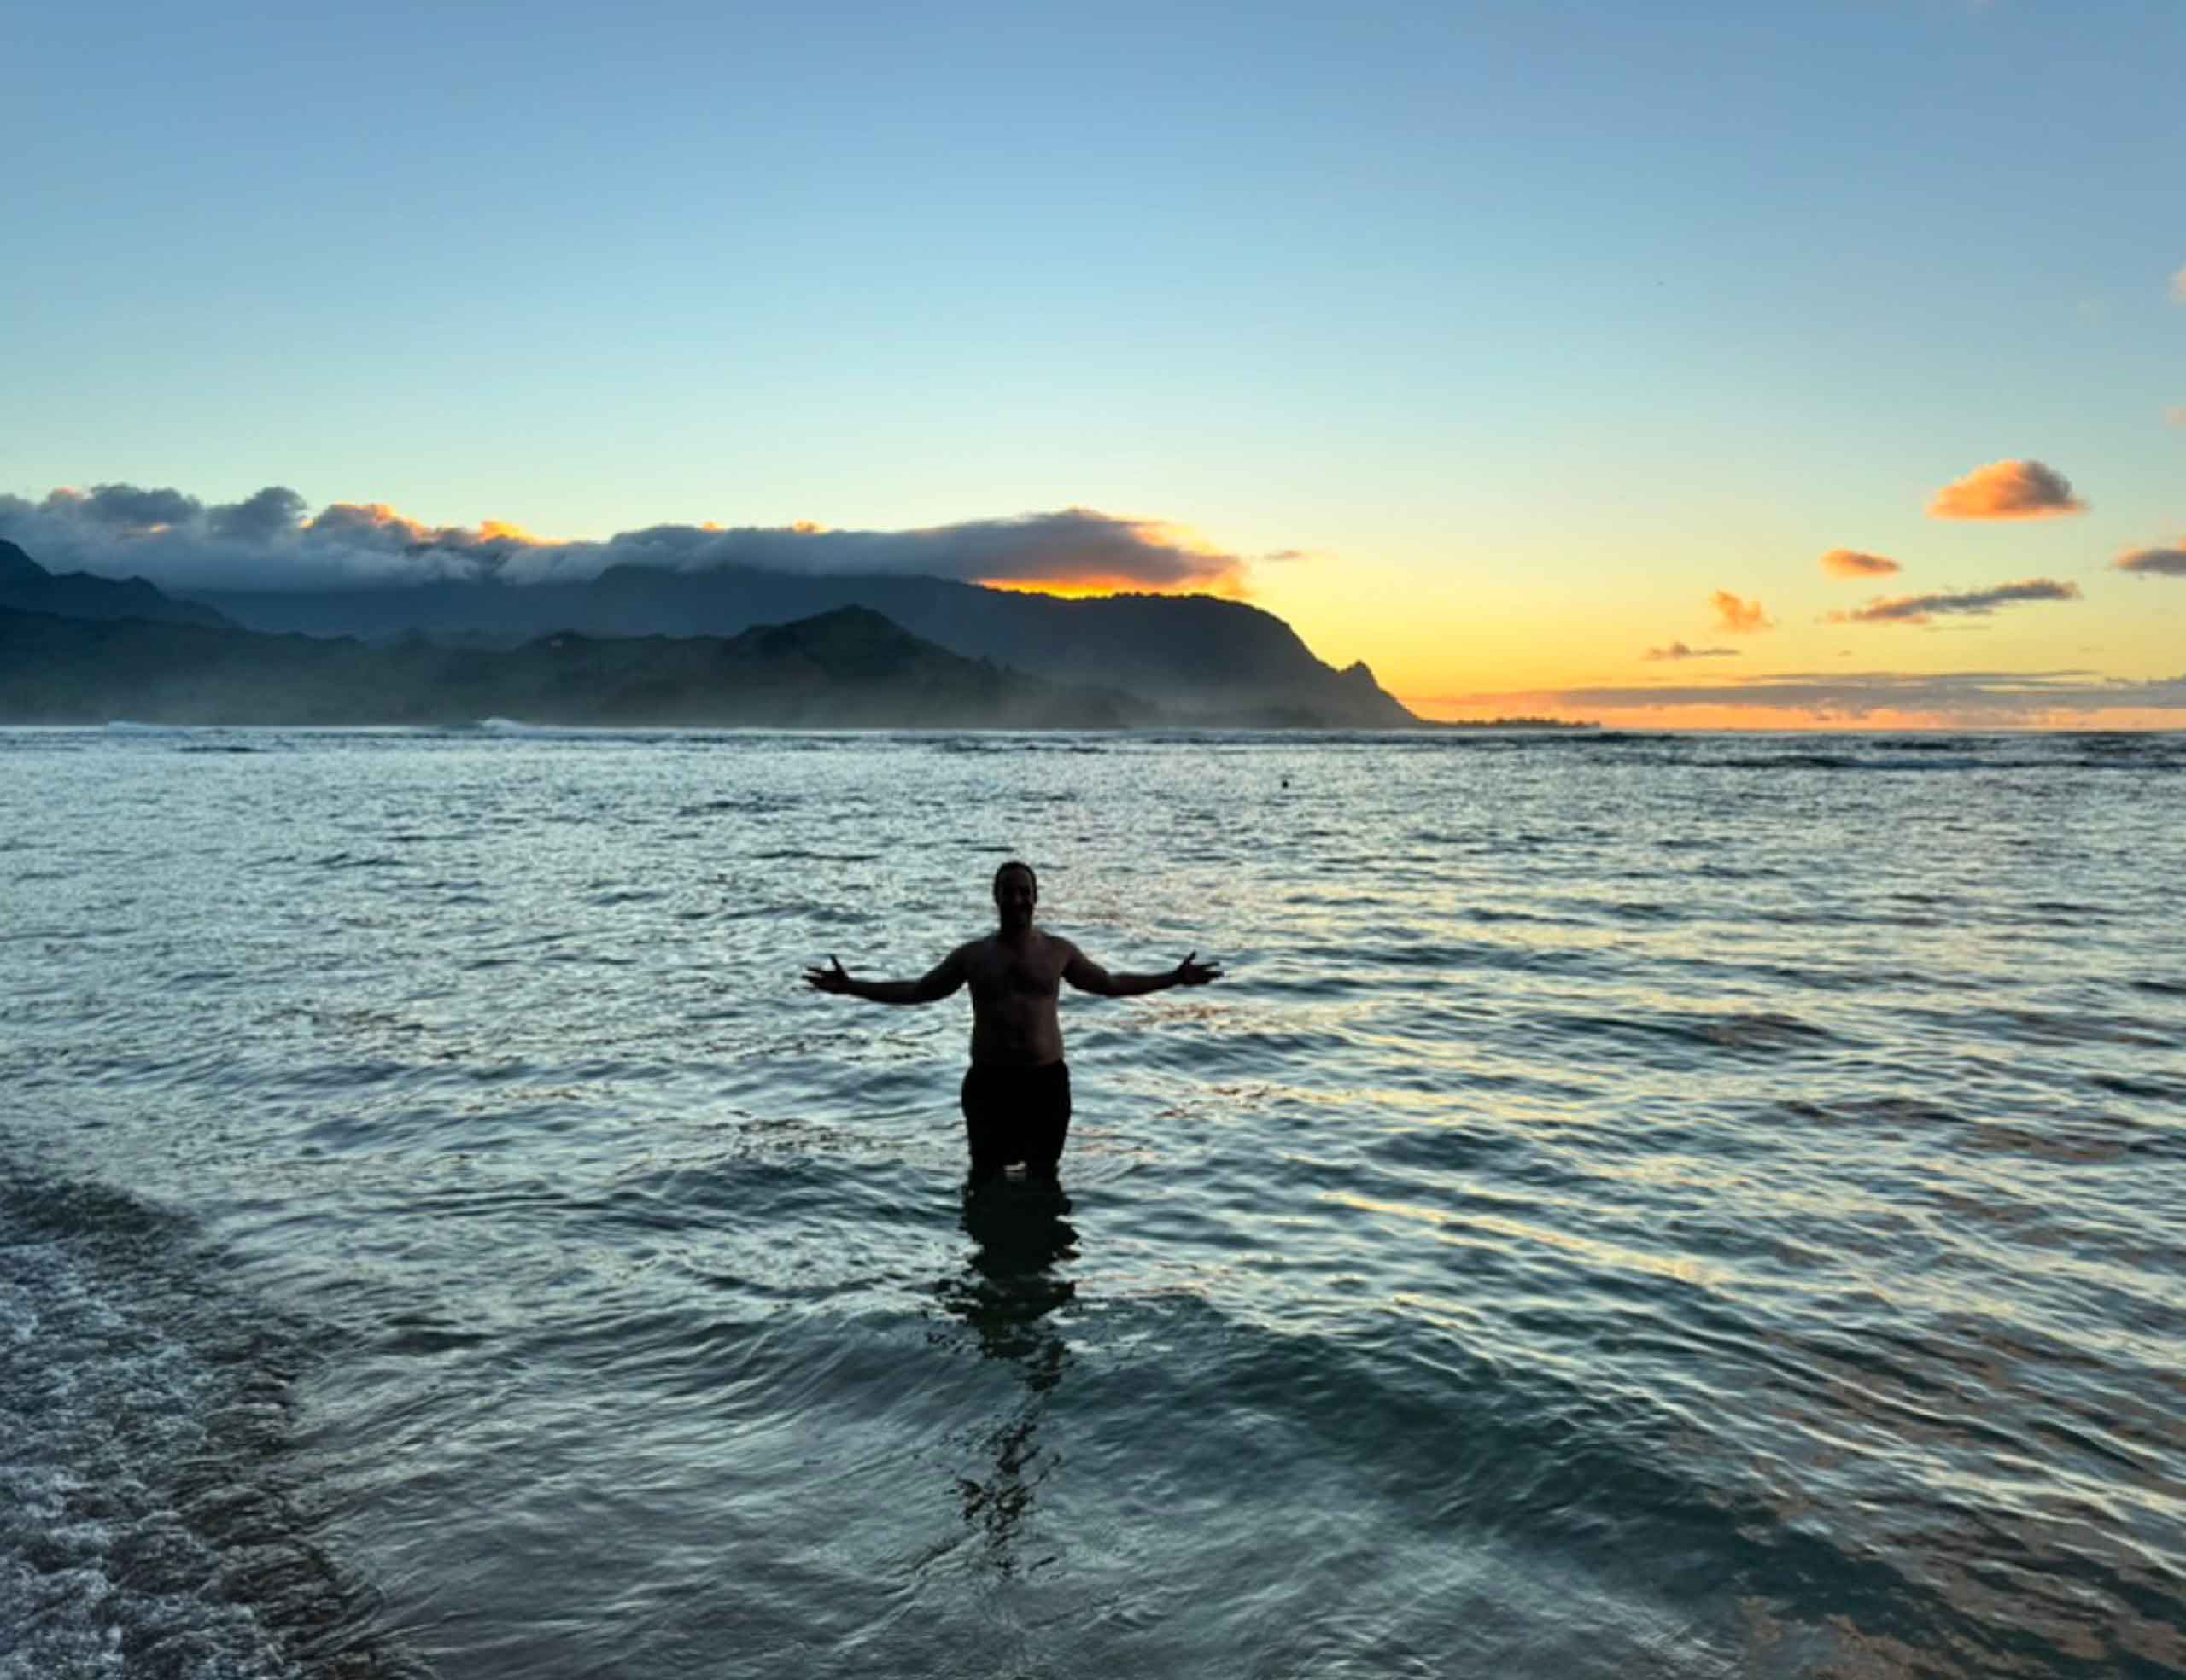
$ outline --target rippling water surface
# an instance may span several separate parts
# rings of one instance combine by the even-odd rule
[[[0,1675],[624,1676],[2180,1675],[2186,1669],[2186,739],[2137,738],[619,736],[110,731],[0,735]],[[1018,1184],[966,1201],[956,1098],[967,1008],[884,1009],[803,991],[797,971],[831,953],[867,975],[913,975],[988,924],[987,877],[1015,854],[1040,866],[1043,921],[1121,970],[1219,959],[1221,985],[1128,1002],[1065,999],[1077,1108],[1061,1197]]]

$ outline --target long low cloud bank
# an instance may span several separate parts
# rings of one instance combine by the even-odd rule
[[[1411,705],[1511,714],[1542,712],[1569,715],[1655,710],[1802,712],[1817,721],[1851,722],[1878,716],[1933,716],[1973,725],[2009,726],[2068,721],[2077,715],[2122,712],[2186,712],[2186,675],[2147,681],[2108,679],[2086,668],[2028,672],[1974,671],[1933,674],[1871,671],[1851,673],[1790,672],[1688,685],[1599,685],[1514,692],[1405,697]]]
[[[1739,656],[1740,650],[1725,647],[1710,647],[1694,648],[1681,640],[1674,640],[1665,646],[1650,647],[1643,656],[1650,662],[1670,662],[1701,658]]]
[[[2040,601],[2072,601],[2082,598],[2077,584],[2044,579],[2032,579],[1965,592],[1947,592],[1877,599],[1861,608],[1829,614],[1829,622],[1929,624],[1935,615],[1987,616],[2003,605]]]
[[[37,500],[0,493],[0,532],[51,570],[145,577],[167,589],[300,589],[385,586],[443,580],[582,581],[620,563],[696,571],[743,566],[815,575],[890,574],[1035,584],[1096,581],[1113,587],[1161,590],[1235,586],[1245,563],[1167,523],[1074,508],[903,531],[831,530],[811,525],[734,528],[664,523],[598,540],[551,541],[491,520],[475,527],[429,526],[381,503],[332,503],[313,515],[304,497],[286,487],[271,486],[237,503],[208,503],[178,490],[108,483],[86,491],[58,488]]]

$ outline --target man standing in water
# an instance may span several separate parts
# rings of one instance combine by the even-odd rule
[[[925,1004],[945,998],[968,983],[973,1008],[971,1063],[961,1091],[973,1180],[985,1179],[1020,1160],[1035,1178],[1053,1181],[1067,1134],[1072,1104],[1056,1005],[1061,981],[1100,997],[1136,996],[1178,985],[1201,986],[1221,977],[1219,965],[1199,964],[1195,952],[1166,973],[1112,975],[1086,957],[1071,941],[1043,932],[1033,925],[1038,884],[1031,866],[1013,860],[997,870],[992,889],[999,924],[997,932],[960,946],[921,979],[874,982],[855,979],[831,956],[828,968],[810,967],[803,977],[815,989],[887,1004]]]

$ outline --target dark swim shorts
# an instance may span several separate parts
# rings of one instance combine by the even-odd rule
[[[1071,1094],[1067,1065],[1060,1060],[1035,1067],[973,1063],[964,1077],[961,1096],[973,1176],[983,1177],[999,1172],[1012,1162],[1023,1161],[1031,1175],[1053,1177],[1066,1140],[1071,1112]]]

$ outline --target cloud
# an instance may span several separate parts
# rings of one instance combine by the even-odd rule
[[[668,523],[620,533],[605,540],[541,540],[506,522],[486,521],[475,527],[429,525],[381,502],[334,502],[311,516],[305,498],[289,487],[272,485],[238,502],[210,505],[179,491],[114,484],[54,491],[38,501],[0,493],[0,532],[52,570],[144,576],[171,589],[363,587],[442,580],[584,581],[619,563],[695,571],[753,568],[813,574],[927,575],[965,580],[1121,590],[1236,589],[1247,562],[1178,526],[1077,507],[902,531],[831,530],[812,523],[736,528]]]
[[[1710,598],[1718,615],[1718,628],[1728,633],[1749,633],[1774,628],[1774,621],[1768,617],[1761,603],[1756,600],[1749,602],[1727,591],[1717,590]]]
[[[1694,649],[1680,640],[1675,640],[1666,646],[1648,649],[1644,656],[1647,661],[1680,661],[1687,659],[1739,656],[1740,650],[1733,648],[1718,647]]]
[[[2186,405],[2175,405],[2166,409],[2166,422],[2171,426],[2186,428]]]
[[[207,528],[214,537],[242,542],[267,542],[291,534],[305,522],[307,504],[299,493],[283,487],[267,487],[240,503],[224,505],[211,510],[207,516]]]
[[[2058,516],[2085,510],[2087,504],[2074,498],[2068,481],[2054,469],[2034,460],[2006,460],[1983,466],[1938,493],[1926,510],[1932,518],[1959,520],[2029,520]]]
[[[2172,300],[2186,304],[2186,266],[2183,266],[2171,276],[2169,285],[2169,292]]]
[[[1820,564],[1825,572],[1841,578],[1855,578],[1897,574],[1902,569],[1898,563],[1884,557],[1841,548],[1830,551],[1821,557]]]
[[[2145,575],[2186,576],[2186,539],[2182,539],[2178,545],[2171,547],[2156,547],[2131,551],[2119,557],[2113,563],[2114,569]]]
[[[1987,616],[2001,605],[2034,601],[2080,599],[2078,586],[2042,578],[1994,586],[1984,589],[1873,599],[1862,608],[1830,614],[1827,621],[1838,623],[1928,623],[1936,615]]]
[[[155,532],[188,521],[202,510],[196,499],[172,489],[144,489],[126,484],[100,485],[87,493],[68,491],[54,493],[67,500],[87,524],[119,533]]]

